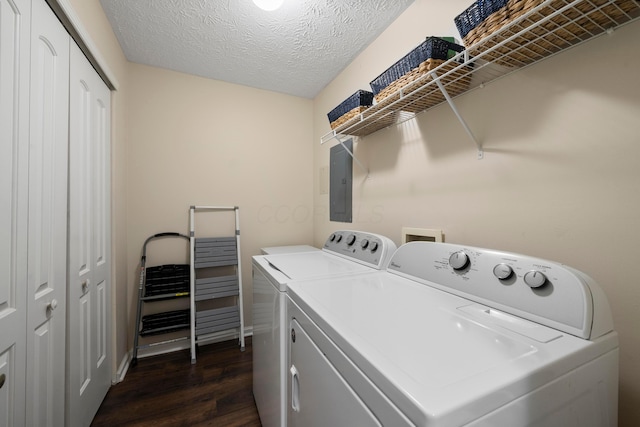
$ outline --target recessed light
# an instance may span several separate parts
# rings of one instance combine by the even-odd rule
[[[278,9],[283,4],[284,0],[253,0],[254,3],[260,8],[267,11],[272,11]]]

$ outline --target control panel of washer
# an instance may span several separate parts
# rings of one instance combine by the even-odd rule
[[[380,269],[386,268],[389,260],[397,248],[395,244],[387,237],[375,234],[351,230],[340,230],[332,233],[327,239],[323,247],[324,250],[349,259]]]
[[[551,268],[550,265],[545,265],[539,264],[532,264],[531,268],[522,275],[525,284],[532,288],[540,288],[546,284],[550,283],[546,276],[545,271]],[[506,259],[497,259],[492,271],[495,277],[501,280],[508,280],[515,276],[514,268],[521,269],[521,266],[516,266],[517,261],[513,257]],[[448,262],[451,267],[454,271],[464,271],[467,267],[471,265],[471,254],[478,254],[477,250],[474,251],[464,250],[458,250],[450,254]],[[523,258],[521,255],[517,258]]]
[[[562,264],[523,255],[473,247],[442,243],[422,242],[411,242],[400,247],[390,261],[388,270],[436,288],[459,295],[476,302],[585,338],[592,337],[592,330],[596,328],[612,330],[612,321],[607,300],[599,286],[585,274]]]

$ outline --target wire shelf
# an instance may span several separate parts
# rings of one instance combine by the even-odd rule
[[[572,47],[638,19],[640,15],[640,0],[547,0],[512,22],[458,54],[382,101],[374,105],[342,125],[321,137],[321,144],[345,136],[366,136],[382,129],[412,119],[416,114],[448,101],[455,108],[448,98],[457,96]]]

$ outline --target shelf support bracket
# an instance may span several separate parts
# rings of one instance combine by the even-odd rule
[[[345,150],[352,158],[356,163],[366,174],[366,175],[368,179],[369,174],[369,170],[355,157],[352,151],[347,148],[343,141],[338,135],[339,134],[336,134],[332,137],[335,138]]]
[[[434,70],[430,73],[432,77],[441,91],[449,105],[460,122],[467,133],[474,142],[478,150],[478,158],[479,160],[483,158],[484,154],[482,146],[478,141],[461,115],[455,105],[448,92],[440,80],[438,75]]]

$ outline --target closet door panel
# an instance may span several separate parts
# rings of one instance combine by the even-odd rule
[[[95,226],[93,231],[95,252],[95,264],[94,281],[96,285],[94,290],[96,310],[94,317],[95,321],[94,341],[93,345],[96,351],[95,366],[102,394],[100,402],[109,388],[111,381],[110,353],[108,343],[111,322],[110,311],[111,295],[110,274],[111,270],[110,253],[110,130],[110,91],[91,68],[96,89],[94,98],[95,116],[94,126],[95,146],[93,162],[94,166],[94,222]]]
[[[71,44],[70,99],[69,238],[69,258],[68,318],[69,365],[68,380],[68,426],[89,425],[111,384],[111,366],[108,336],[110,324],[109,190],[110,92],[77,46]]]
[[[74,399],[73,395],[82,396],[92,380],[91,370],[92,358],[91,333],[92,327],[91,274],[93,270],[92,253],[92,216],[91,165],[92,147],[87,142],[91,140],[91,91],[86,82],[75,77],[75,72],[70,70],[70,113],[73,123],[70,127],[70,161],[71,167],[69,181],[70,194],[69,231],[70,258],[68,299],[69,319],[68,331],[70,343],[69,352],[70,364],[73,368],[69,370],[71,395],[70,400]]]
[[[25,421],[26,341],[25,333],[26,315],[27,220],[28,172],[28,149],[29,57],[30,31],[30,2],[23,0],[0,0],[0,426],[23,426]]]
[[[32,0],[30,104],[29,187],[28,222],[27,335],[27,425],[48,426],[60,426],[64,424],[65,392],[65,359],[67,216],[68,99],[69,87],[69,37],[44,0]]]

